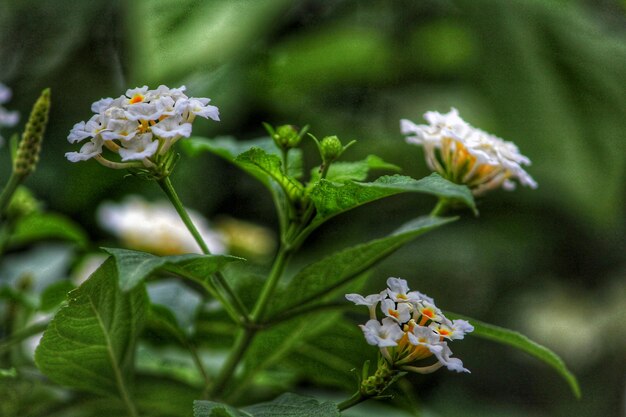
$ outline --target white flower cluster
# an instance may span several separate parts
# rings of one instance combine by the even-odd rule
[[[473,326],[465,320],[448,320],[440,309],[435,306],[433,299],[416,291],[410,291],[406,280],[390,277],[387,281],[388,288],[380,293],[364,297],[358,294],[347,294],[345,298],[358,305],[368,306],[370,313],[370,320],[364,325],[360,325],[368,343],[379,347],[382,355],[395,368],[411,372],[424,373],[433,372],[443,366],[458,372],[469,372],[463,365],[460,359],[451,357],[452,353],[446,341],[463,339],[466,334],[474,330]],[[429,366],[415,366],[417,362],[435,355],[438,362]],[[376,311],[378,304],[384,317],[381,322],[377,318]]]
[[[430,168],[453,182],[464,184],[471,188],[474,195],[481,195],[488,191],[501,186],[510,191],[516,187],[512,179],[516,179],[523,185],[536,188],[537,184],[521,165],[530,165],[530,160],[520,153],[516,145],[474,127],[463,120],[453,107],[449,113],[428,112],[423,116],[430,125],[417,125],[406,119],[400,121],[402,134],[409,135],[406,142],[423,146],[427,163]]]
[[[12,94],[12,90],[5,85],[0,82],[0,128],[5,127],[11,127],[17,124],[19,120],[19,113],[16,111],[9,111],[5,109],[2,105],[6,103],[11,100]],[[4,138],[0,135],[0,147],[4,142]]]
[[[151,203],[136,196],[130,196],[120,204],[110,203],[105,203],[100,206],[97,214],[99,222],[103,228],[120,238],[127,247],[152,253],[158,255],[173,255],[189,253],[202,253],[198,245],[170,203],[165,202]],[[187,210],[193,222],[196,226],[211,252],[217,254],[224,253],[225,250],[221,235],[211,230],[206,219],[192,210]]]
[[[161,84],[156,90],[149,90],[147,86],[127,90],[125,94],[117,98],[104,98],[92,104],[91,109],[96,114],[86,122],[82,121],[74,125],[68,137],[69,143],[76,143],[88,138],[91,139],[82,146],[79,152],[66,152],[67,159],[74,162],[95,158],[106,165],[107,160],[102,157],[103,146],[120,155],[122,161],[142,161],[148,165],[147,158],[166,154],[173,144],[181,138],[190,136],[194,119],[198,116],[219,121],[218,108],[209,104],[209,98],[190,98],[184,94],[185,86],[171,89]]]

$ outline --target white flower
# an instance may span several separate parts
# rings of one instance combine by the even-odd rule
[[[191,133],[192,129],[191,123],[183,123],[179,117],[173,117],[169,117],[162,121],[152,126],[152,132],[157,136],[164,138],[171,139],[175,140],[182,137],[189,137]]]
[[[433,299],[417,291],[410,291],[406,280],[394,277],[390,277],[387,281],[388,290],[389,297],[393,300],[397,302],[409,301],[412,302],[418,302],[424,300],[429,302],[434,303]]]
[[[452,353],[447,344],[448,341],[463,339],[466,334],[474,330],[473,326],[465,320],[448,320],[432,299],[416,291],[410,291],[406,280],[400,278],[390,277],[387,281],[388,288],[380,293],[365,297],[358,294],[347,294],[346,299],[358,305],[367,305],[370,311],[370,320],[364,325],[360,325],[369,344],[379,346],[382,356],[393,369],[415,372],[424,374],[434,372],[443,366],[459,372],[469,372],[458,358],[452,358]],[[425,366],[421,365],[422,360],[435,356],[437,363]],[[377,320],[376,310],[379,302],[384,316],[382,323]]]
[[[92,138],[92,144],[78,152],[68,152],[67,157],[73,162],[90,158],[98,145],[100,151],[97,160],[104,165],[116,168],[124,168],[137,167],[137,163],[128,161],[142,161],[144,167],[155,167],[166,163],[172,145],[181,138],[190,136],[192,131],[192,123],[196,115],[219,121],[218,108],[207,104],[211,101],[207,98],[190,98],[185,95],[185,86],[171,89],[162,85],[152,91],[146,86],[126,90],[125,94],[117,98],[103,98],[93,103],[91,108],[95,115],[88,121],[75,124],[68,137],[69,143],[76,143],[88,138]],[[106,148],[120,156],[122,163],[109,161],[102,154],[101,139],[105,140]]]
[[[369,295],[365,297],[359,294],[351,293],[353,294],[346,294],[345,297],[347,300],[352,302],[356,305],[364,305],[370,307],[375,307],[386,295],[383,291],[383,293]]]
[[[433,322],[429,327],[437,333],[440,337],[445,338],[449,340],[459,340],[463,339],[466,334],[471,332],[475,329],[470,323],[465,320],[458,319],[453,321],[451,321],[446,318],[441,323]]]
[[[72,162],[84,161],[92,158],[102,153],[103,141],[98,135],[82,146],[79,152],[69,152],[65,154],[66,158]]]
[[[159,145],[159,141],[152,141],[152,133],[145,133],[137,136],[134,140],[122,142],[123,147],[118,150],[120,156],[122,161],[142,160],[155,154]]]
[[[7,103],[12,97],[12,90],[3,84],[1,82],[0,84],[0,128],[5,127],[11,127],[17,124],[19,120],[19,113],[16,111],[9,111],[2,107],[1,104]],[[0,147],[4,142],[4,138],[0,135]]]
[[[411,359],[417,360],[422,359],[436,353],[439,354],[444,350],[444,344],[440,341],[438,336],[429,328],[421,326],[415,326],[412,331],[407,333],[409,342],[416,347],[420,346],[426,348],[431,354],[424,352],[420,355],[416,355]]]
[[[402,302],[397,303],[389,299],[384,299],[381,304],[381,310],[386,316],[391,318],[399,323],[403,323],[408,321],[411,317],[411,312],[412,308],[410,304]]]
[[[439,352],[433,352],[433,353],[441,363],[445,366],[450,370],[458,372],[464,372],[471,373],[468,369],[464,368],[461,360],[457,358],[451,358],[452,352],[446,343],[442,345],[443,349]]]
[[[515,188],[514,178],[525,186],[536,188],[537,184],[521,165],[530,165],[530,160],[519,152],[518,148],[512,143],[473,127],[461,119],[457,110],[453,108],[449,113],[427,112],[424,117],[430,125],[417,125],[406,119],[400,121],[402,135],[409,135],[406,142],[423,146],[427,163],[431,169],[453,182],[464,184],[471,188],[474,195],[481,195],[490,190],[500,187],[511,189]]]
[[[381,323],[376,320],[370,320],[364,325],[360,325],[361,328],[368,343],[382,348],[387,347],[397,346],[397,341],[401,339],[404,335],[404,333],[399,327],[395,321],[389,318],[384,318]]]
[[[103,228],[120,238],[127,247],[138,250],[142,250],[159,255],[169,255],[189,253],[202,253],[196,242],[172,206],[168,202],[150,203],[145,201],[138,197],[131,197],[118,204],[112,203],[106,203],[100,206],[97,214],[99,222]],[[200,215],[192,210],[188,210],[190,216],[212,253],[224,253],[224,248],[221,237],[217,233],[210,229],[206,220]]]
[[[178,111],[182,114],[187,114],[187,118],[188,117],[193,114],[205,118],[210,118],[216,121],[219,121],[219,111],[217,107],[208,104],[211,100],[204,98],[191,98],[186,100],[181,100],[177,103],[176,107]]]

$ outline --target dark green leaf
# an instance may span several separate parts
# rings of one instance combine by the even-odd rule
[[[67,280],[63,280],[50,285],[44,290],[41,296],[40,303],[40,310],[45,311],[51,311],[62,303],[67,298],[67,294],[75,288],[74,284]]]
[[[384,161],[379,157],[374,155],[368,155],[365,160],[350,162],[336,162],[331,165],[326,176],[327,180],[335,182],[345,182],[351,180],[358,181],[362,181],[366,180],[368,175],[371,170],[382,170],[401,171],[401,168],[393,164],[388,163]],[[320,178],[319,168],[316,168],[311,171],[311,182],[317,182]]]
[[[282,294],[276,297],[277,305],[285,309],[291,309],[313,301],[318,301],[331,292],[348,283],[413,239],[426,232],[455,220],[457,218],[442,218],[426,216],[415,219],[405,224],[389,236],[349,248],[325,258],[304,268],[292,279]]]
[[[127,293],[122,292],[117,285],[117,273],[113,259],[109,259],[86,281],[78,288],[69,294],[68,304],[61,308],[48,327],[35,353],[36,364],[43,373],[57,383],[103,395],[127,395],[127,373],[132,365],[132,360],[138,335],[143,325],[147,299],[143,285]]]
[[[206,401],[194,401],[194,417],[301,417],[339,417],[340,413],[335,403],[327,401],[321,403],[312,397],[302,396],[290,393],[285,393],[270,402],[257,404],[244,408],[244,410],[237,410],[229,406],[218,403]]]
[[[115,259],[119,276],[119,285],[122,290],[127,291],[133,288],[151,274],[160,268],[168,267],[179,268],[191,275],[203,279],[220,270],[227,264],[234,261],[241,260],[240,258],[224,255],[206,255],[190,254],[160,257],[144,252],[115,248],[102,248],[107,252],[111,254]]]
[[[544,362],[552,367],[566,380],[575,396],[580,399],[581,394],[579,385],[575,376],[569,370],[561,358],[549,349],[529,339],[529,338],[518,332],[493,325],[452,313],[446,312],[446,315],[453,319],[460,318],[467,320],[474,326],[474,330],[470,335],[512,346],[529,354]]]
[[[47,213],[35,213],[20,219],[16,224],[14,233],[12,233],[9,243],[12,246],[22,246],[37,241],[48,239],[57,239],[68,240],[76,243],[81,246],[86,246],[88,241],[86,234],[76,223],[65,217],[57,214]]]
[[[366,359],[375,360],[378,351],[363,341],[363,335],[358,326],[340,318],[330,327],[316,337],[310,339],[303,343],[284,360],[286,365],[291,368],[296,375],[303,379],[320,385],[340,388],[348,391],[355,388],[357,383],[356,375],[353,370],[360,371]]]
[[[410,177],[397,175],[380,177],[376,181],[367,183],[351,182],[340,184],[325,180],[321,180],[311,191],[310,196],[317,210],[316,223],[321,223],[336,215],[373,201],[386,197],[405,192],[414,192],[430,194],[440,198],[462,203],[476,212],[475,204],[471,193],[467,187],[447,181],[437,174],[434,173],[427,177],[417,180]]]

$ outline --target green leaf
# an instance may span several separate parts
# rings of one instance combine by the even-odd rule
[[[353,370],[362,368],[364,360],[369,359],[375,362],[377,351],[363,341],[363,334],[357,325],[340,317],[334,324],[323,332],[299,345],[297,349],[284,359],[286,365],[302,379],[322,386],[339,388],[348,391],[355,388],[357,379]]]
[[[387,163],[379,157],[374,155],[368,155],[365,160],[350,162],[336,162],[331,165],[328,171],[326,178],[327,180],[337,182],[345,182],[350,180],[359,181],[365,181],[370,171],[375,169],[384,170],[401,171],[401,168],[393,164]],[[314,168],[311,172],[311,183],[316,182],[320,180],[320,175],[319,168]]]
[[[11,236],[9,243],[12,246],[22,246],[34,242],[47,239],[57,239],[68,240],[76,243],[82,247],[87,246],[88,240],[86,233],[75,223],[66,217],[57,214],[47,213],[34,213],[23,218],[19,219]]]
[[[518,332],[482,322],[453,313],[445,312],[446,316],[453,319],[459,318],[467,320],[474,326],[474,331],[469,335],[512,346],[529,354],[544,362],[552,367],[566,380],[575,396],[580,399],[581,393],[580,388],[576,378],[569,370],[561,358],[549,349],[533,341],[524,335]]]
[[[110,258],[86,281],[77,289],[69,294],[68,304],[62,307],[51,322],[44,334],[35,354],[35,361],[38,367],[44,374],[57,383],[98,394],[127,396],[127,375],[132,365],[136,340],[143,325],[147,302],[147,297],[143,286],[126,293],[122,292],[117,285],[117,274],[114,261]]]
[[[242,410],[237,410],[229,406],[223,404],[207,401],[194,401],[194,417],[306,417],[339,417],[340,413],[335,403],[328,401],[320,402],[311,397],[298,395],[290,393],[285,393],[272,401],[253,405],[245,408]]]
[[[238,155],[235,161],[241,164],[249,164],[258,169],[277,183],[282,188],[286,195],[293,199],[298,197],[302,194],[303,190],[302,184],[290,176],[286,175],[283,169],[281,159],[278,155],[271,154],[260,148],[254,147],[242,154]]]
[[[294,277],[280,295],[276,297],[277,302],[275,304],[285,310],[297,307],[313,301],[318,301],[331,292],[348,283],[413,239],[422,234],[433,229],[456,220],[456,218],[444,218],[425,216],[413,220],[405,224],[389,236],[358,245],[329,256],[304,268]]]
[[[246,163],[243,164],[235,160],[237,157],[253,148],[259,148],[272,155],[280,156],[280,151],[271,138],[267,137],[252,140],[242,141],[238,141],[232,137],[218,137],[214,139],[210,139],[198,137],[192,137],[180,143],[184,150],[192,156],[196,156],[204,152],[210,152],[242,168],[256,177],[260,172]],[[291,149],[288,155],[288,175],[298,178],[302,175],[302,151],[299,149]],[[264,181],[268,179],[265,175],[261,175]]]
[[[102,248],[107,252],[112,255],[115,259],[119,276],[119,286],[123,291],[127,291],[133,288],[158,269],[167,267],[176,269],[179,268],[201,280],[220,270],[229,263],[235,261],[242,260],[242,258],[224,255],[208,255],[190,254],[160,257],[148,253],[137,251],[115,248]]]
[[[322,179],[311,191],[310,196],[317,210],[317,215],[313,222],[320,224],[334,216],[362,205],[386,197],[407,192],[414,192],[430,194],[448,200],[466,205],[476,213],[476,207],[471,193],[466,186],[455,184],[434,173],[427,177],[417,180],[410,177],[397,175],[380,177],[374,182],[365,183],[352,181],[343,184],[339,184]]]
[[[67,294],[75,288],[75,285],[71,282],[67,280],[62,280],[49,285],[41,294],[39,309],[46,312],[51,311],[61,304],[67,298]]]

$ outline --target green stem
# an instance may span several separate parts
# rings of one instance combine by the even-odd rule
[[[440,215],[444,214],[448,207],[448,200],[444,198],[439,198],[439,200],[437,204],[431,212],[430,215],[432,217],[440,216]]]
[[[183,222],[201,249],[204,254],[211,254],[211,253],[199,232],[193,223],[174,189],[169,177],[166,177],[157,181],[160,186],[174,207]]]
[[[2,217],[11,200],[13,195],[20,184],[24,178],[23,176],[17,175],[13,172],[10,177],[9,180],[2,191],[0,195],[0,218]]]
[[[338,408],[340,412],[344,411],[370,398],[364,395],[359,391],[359,392],[355,393],[353,396],[346,400],[338,404],[337,405],[337,409]]]
[[[280,278],[291,255],[291,250],[286,250],[284,246],[281,245],[268,278],[263,287],[262,291],[252,312],[251,317],[253,323],[257,323],[262,319],[267,307],[269,301],[274,292]]]
[[[239,330],[233,348],[230,352],[228,357],[216,379],[210,394],[211,398],[215,398],[221,395],[235,372],[238,365],[244,356],[252,341],[256,333],[257,329],[252,326]],[[291,252],[282,244],[274,261],[272,269],[252,312],[251,317],[251,321],[253,325],[261,320],[267,308],[268,303],[284,270],[290,256]]]
[[[206,243],[195,226],[184,207],[175,190],[168,176],[162,179],[157,181],[160,186],[174,207],[183,222],[196,241],[204,255],[210,255],[211,253]],[[228,295],[235,304],[235,306],[241,316],[243,322],[248,322],[248,315],[246,307],[238,296],[230,286],[222,274],[219,271],[214,274],[215,279],[220,286]]]

